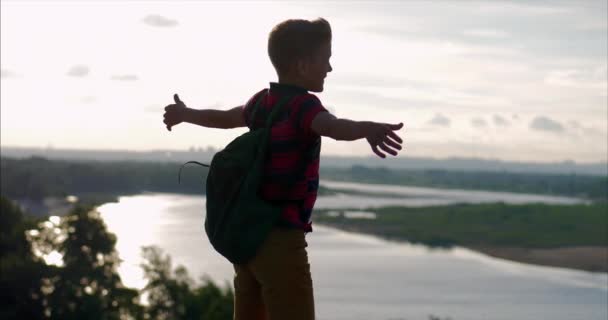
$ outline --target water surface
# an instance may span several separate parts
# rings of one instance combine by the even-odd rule
[[[608,316],[608,274],[529,265],[489,257],[464,248],[449,250],[431,250],[424,246],[390,242],[371,236],[348,233],[314,224],[314,232],[307,235],[308,249],[314,283],[317,317],[321,320],[340,319],[391,320],[400,319],[427,319],[431,314],[456,320],[504,319],[605,320]],[[124,261],[119,271],[126,285],[141,288],[144,284],[140,267],[140,247],[144,245],[158,245],[172,256],[174,265],[183,264],[196,279],[205,274],[221,284],[230,284],[233,276],[232,266],[211,248],[203,229],[204,209],[204,197],[169,194],[146,194],[119,198],[119,202],[102,205],[99,209],[110,230],[118,236],[117,249]],[[356,207],[351,202],[343,202],[342,207]]]

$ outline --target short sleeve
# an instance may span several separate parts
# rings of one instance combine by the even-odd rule
[[[321,102],[315,95],[309,94],[301,103],[298,107],[297,118],[298,124],[300,129],[307,133],[311,133],[311,126],[312,122],[317,115],[322,112],[327,112],[327,109],[323,106]]]
[[[253,110],[254,106],[257,101],[261,96],[263,94],[267,91],[267,89],[263,89],[250,98],[247,102],[242,108],[243,108],[243,112],[242,113],[247,127],[251,127],[251,123],[250,123]]]

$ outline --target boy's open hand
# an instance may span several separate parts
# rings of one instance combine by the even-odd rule
[[[180,123],[184,121],[184,115],[187,108],[185,104],[179,98],[177,94],[174,94],[174,98],[175,104],[171,104],[165,107],[164,122],[168,130],[171,131],[171,127]]]
[[[396,124],[376,123],[372,123],[368,130],[366,138],[372,149],[375,154],[382,158],[386,157],[383,151],[396,157],[398,150],[402,149],[401,145],[403,141],[394,131],[399,130],[403,127],[403,123]]]

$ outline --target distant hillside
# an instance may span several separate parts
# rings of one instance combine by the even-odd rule
[[[443,159],[404,157],[381,159],[377,157],[352,157],[322,156],[322,167],[347,168],[357,165],[372,167],[384,167],[392,169],[438,169],[464,171],[477,171],[557,174],[608,175],[608,163],[604,162],[598,163],[577,163],[570,161],[547,163],[510,162],[498,160],[491,160],[468,158],[455,158]],[[203,149],[194,149],[186,151],[166,150],[160,150],[140,152],[123,150],[114,151],[106,150],[80,150],[45,148],[21,148],[0,146],[0,153],[3,157],[22,158],[28,158],[32,156],[38,156],[50,159],[80,160],[117,161],[150,161],[185,162],[190,160],[209,161],[217,150],[211,148]]]
[[[181,177],[181,183],[178,183],[179,163],[173,162],[132,161],[50,160],[42,157],[16,158],[1,156],[0,161],[0,194],[18,202],[30,212],[35,211],[44,212],[48,198],[65,199],[69,195],[77,196],[81,201],[94,204],[114,201],[117,196],[147,192],[163,192],[201,195],[205,193],[208,169],[195,166],[184,167]],[[350,168],[322,168],[321,175],[324,179],[364,183],[375,183],[440,188],[513,192],[575,197],[604,203],[608,201],[608,176],[561,174],[538,174],[497,172],[451,171],[440,169],[415,170],[409,169],[391,169],[374,167],[354,166]],[[320,194],[333,193],[332,189],[322,188]],[[335,190],[339,192],[348,192],[344,190]]]

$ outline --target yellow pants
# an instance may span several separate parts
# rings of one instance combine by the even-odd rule
[[[256,256],[249,263],[242,265],[234,265],[235,272],[234,283],[234,320],[315,320],[313,288],[309,262],[306,250],[307,244],[303,230],[275,228],[261,247]]]

